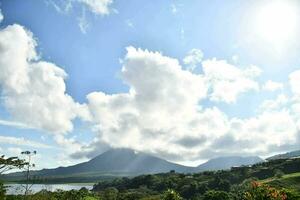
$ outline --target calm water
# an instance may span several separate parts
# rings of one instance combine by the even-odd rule
[[[84,187],[90,190],[93,187],[92,184],[85,184],[77,183],[79,184],[73,183],[71,184],[34,184],[31,188],[31,192],[34,193],[38,192],[44,189],[48,190],[49,191],[54,191],[58,189],[64,190],[66,191],[74,189],[74,190],[78,190]],[[23,194],[24,192],[24,188],[22,184],[6,184],[6,186],[8,186],[7,190],[7,194]]]

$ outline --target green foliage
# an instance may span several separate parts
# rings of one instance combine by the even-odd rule
[[[275,177],[277,178],[281,178],[284,174],[280,169],[276,169],[275,172]]]
[[[229,194],[229,193],[222,191],[216,191],[213,190],[206,192],[204,196],[203,200],[230,200],[231,198]]]
[[[132,178],[120,178],[110,181],[102,181],[95,185],[92,192],[85,189],[78,191],[59,191],[53,192],[43,191],[29,196],[28,200],[108,200],[199,200],[299,200],[300,186],[300,159],[288,160],[290,161],[281,160],[258,164],[252,167],[236,167],[231,170],[222,171],[206,172],[191,174],[182,174],[174,172],[139,176]],[[20,200],[25,198],[21,195],[17,196],[9,195],[6,200]],[[286,174],[279,177],[276,175],[281,171]]]
[[[23,160],[22,160],[17,157],[13,157],[5,158],[5,156],[3,155],[1,156],[0,157],[0,174],[1,174],[15,168],[21,169],[28,164],[28,163]]]
[[[1,200],[5,199],[6,188],[5,187],[1,181],[0,182],[0,198]]]
[[[225,180],[218,176],[216,176],[213,180],[209,182],[209,187],[215,189],[222,191],[228,191],[226,192],[230,191],[230,182],[227,180]]]
[[[170,189],[166,191],[163,196],[163,200],[182,200],[182,199],[178,193],[173,190]]]
[[[296,200],[296,198],[298,199],[292,192],[288,192],[285,190],[281,189],[277,189],[264,184],[262,184],[258,182],[253,182],[252,181],[250,190],[246,191],[244,197],[245,200]]]
[[[74,190],[66,191],[58,190],[54,192],[43,190],[35,194],[27,196],[27,200],[101,200],[101,198],[95,194],[83,188],[78,191]],[[22,195],[8,195],[7,198],[7,200],[24,200],[24,196]]]
[[[108,200],[117,200],[118,194],[118,190],[116,188],[112,187],[110,188],[108,188],[103,191],[102,196],[103,194],[103,199]]]

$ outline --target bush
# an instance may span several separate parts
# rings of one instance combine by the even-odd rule
[[[260,199],[267,200],[296,200],[297,198],[297,196],[291,192],[287,192],[286,190],[279,190],[277,189],[254,181],[254,182],[251,183],[251,188],[247,191],[246,191],[244,196],[245,200],[256,200]]]
[[[173,190],[169,190],[171,189],[168,190],[164,193],[163,200],[182,200],[182,199],[179,195],[178,193]]]
[[[206,192],[204,196],[203,200],[230,200],[231,198],[230,199],[230,194],[224,191],[215,191],[211,190],[207,192]]]

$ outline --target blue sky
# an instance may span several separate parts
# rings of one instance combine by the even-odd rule
[[[0,79],[1,93],[0,120],[0,149],[3,154],[12,155],[17,154],[20,150],[38,149],[38,167],[51,167],[79,162],[113,147],[126,147],[150,153],[176,162],[194,165],[212,157],[228,155],[253,155],[266,156],[274,153],[293,150],[300,144],[298,111],[299,87],[297,82],[299,65],[299,41],[297,37],[299,20],[299,4],[295,1],[254,1],[248,2],[235,0],[223,1],[182,1],[178,0],[156,1],[142,1],[98,0],[94,5],[88,0],[72,0],[68,1],[52,0],[39,1],[3,0],[0,6],[3,17],[1,25],[0,45],[4,46],[0,53],[0,68],[4,75]],[[28,87],[33,91],[24,91],[18,81],[10,85],[12,79],[23,66],[16,60],[24,60],[29,75],[21,74],[17,79],[39,80],[39,86],[33,80]],[[37,43],[32,47],[25,47],[27,59],[16,53],[23,48],[23,39]],[[51,63],[67,74],[50,67],[49,72],[41,62]],[[19,106],[14,103],[20,101],[33,103],[34,107]],[[38,91],[39,88],[47,88],[51,84],[51,92]],[[215,149],[215,144],[225,144],[224,149]],[[47,74],[55,74],[48,79],[47,75],[41,76],[39,70]],[[27,57],[33,50],[38,56],[31,58]],[[4,52],[12,52],[13,58],[4,56]],[[188,145],[191,140],[199,141],[198,145]],[[45,154],[52,162],[43,162]],[[46,111],[36,105],[50,107]],[[250,143],[257,139],[257,145]],[[280,121],[283,116],[287,121]],[[55,98],[60,100],[54,104]]]

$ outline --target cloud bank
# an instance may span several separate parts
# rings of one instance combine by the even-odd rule
[[[197,74],[183,68],[178,60],[159,53],[128,46],[121,72],[121,79],[130,87],[128,92],[113,94],[108,94],[98,91],[87,94],[87,101],[84,105],[77,103],[71,96],[67,94],[65,81],[67,74],[62,68],[50,62],[43,61],[36,51],[37,43],[30,32],[20,25],[12,25],[0,30],[0,71],[1,103],[9,112],[16,123],[45,131],[54,135],[55,141],[60,145],[70,147],[68,153],[77,158],[93,156],[111,147],[125,147],[147,152],[175,161],[206,159],[221,155],[265,155],[273,151],[282,151],[299,146],[300,142],[299,130],[300,126],[300,71],[296,71],[290,74],[289,81],[290,95],[279,94],[278,98],[264,101],[256,116],[246,118],[230,117],[213,102],[221,102],[229,104],[235,103],[241,94],[249,92],[261,92],[259,83],[257,79],[263,71],[255,66],[242,67],[231,64],[224,60],[211,59],[200,61],[203,73]],[[73,122],[76,118],[89,122],[91,130],[95,132],[95,138],[88,144],[83,144],[73,139],[67,138],[67,134],[73,131]],[[273,90],[275,84],[271,83],[267,88]],[[211,102],[211,106],[207,106],[206,101]]]
[[[259,83],[254,79],[261,74],[261,70],[255,66],[240,68],[230,64],[223,60],[206,60],[202,62],[203,74],[195,74],[182,68],[179,64],[178,60],[164,56],[160,53],[129,47],[123,63],[121,77],[130,88],[128,93],[108,95],[101,92],[94,92],[87,96],[89,109],[92,114],[92,118],[98,141],[114,147],[125,147],[147,152],[162,156],[171,160],[185,160],[205,159],[221,155],[256,155],[266,155],[272,150],[282,150],[287,147],[299,144],[299,136],[297,124],[298,116],[284,103],[283,107],[274,109],[264,110],[256,116],[246,119],[230,118],[216,106],[206,107],[202,106],[202,100],[221,101],[227,103],[235,102],[240,94],[251,90],[259,92]],[[298,93],[297,74],[293,73],[290,77],[291,83],[294,92]],[[86,149],[89,154],[98,148],[91,147]],[[84,155],[83,150],[80,155]]]

